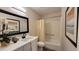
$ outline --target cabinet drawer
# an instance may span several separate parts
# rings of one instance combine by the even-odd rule
[[[32,50],[31,45],[31,43],[27,43],[29,44],[24,45],[24,51],[31,51]]]

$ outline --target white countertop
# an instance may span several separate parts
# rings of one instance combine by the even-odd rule
[[[30,36],[28,38],[22,39],[23,38],[19,37],[18,36],[19,40],[17,43],[10,43],[8,46],[4,47],[0,47],[0,51],[12,51],[17,49],[20,48],[20,47],[25,45],[26,44],[27,44],[32,41],[38,38],[36,35],[36,37]]]

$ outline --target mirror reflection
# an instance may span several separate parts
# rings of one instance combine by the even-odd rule
[[[0,35],[4,34],[2,33],[7,34],[11,34],[11,35],[19,33],[19,34],[23,33],[27,33],[29,30],[29,26],[28,19],[29,18],[18,15],[5,11],[0,11]]]
[[[20,31],[19,26],[20,28],[19,24],[20,26],[20,21],[14,19],[6,18],[0,18],[0,34],[4,33],[7,34],[16,33]]]

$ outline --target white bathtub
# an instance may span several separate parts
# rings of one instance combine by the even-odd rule
[[[50,41],[52,40],[48,41],[45,41],[45,47],[52,50],[60,51],[61,50],[61,46],[60,42],[58,42],[54,40]]]

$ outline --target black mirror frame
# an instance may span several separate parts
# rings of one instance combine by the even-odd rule
[[[10,34],[6,34],[9,36],[21,34],[30,32],[29,31],[29,19],[26,17],[15,14],[4,10],[0,9],[0,12],[6,14],[18,17],[22,18],[27,20],[27,31],[16,33]],[[1,38],[3,35],[0,35]]]

